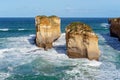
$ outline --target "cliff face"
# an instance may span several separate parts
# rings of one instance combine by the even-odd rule
[[[110,29],[110,35],[113,37],[117,37],[120,41],[120,18],[112,18],[114,19],[109,19]]]
[[[36,44],[37,46],[45,49],[46,50],[53,47],[52,46],[53,41],[57,40],[60,36],[61,31],[60,30],[60,18],[59,18],[56,16],[49,16],[51,17],[43,16],[38,16],[35,18],[36,32]]]
[[[71,58],[87,58],[91,60],[93,59],[98,60],[100,53],[99,54],[98,42],[98,38],[95,33],[93,33],[92,29],[87,25],[83,23],[75,22],[67,26],[66,31],[66,41],[67,51],[67,55]]]

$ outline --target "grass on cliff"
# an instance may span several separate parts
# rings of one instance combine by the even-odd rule
[[[79,32],[80,30],[89,32],[93,32],[92,31],[91,27],[81,22],[73,22],[67,26],[67,29],[70,29],[70,32]]]
[[[55,17],[59,18],[55,15],[51,15],[53,16],[49,16],[49,18],[57,18]]]
[[[42,15],[39,15],[35,17],[44,18],[59,18],[55,15],[49,16]]]

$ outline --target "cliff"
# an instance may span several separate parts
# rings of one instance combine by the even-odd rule
[[[38,16],[35,18],[36,32],[36,44],[37,46],[45,49],[46,50],[50,48],[52,48],[52,43],[60,37],[60,32],[61,34],[60,27],[60,18],[56,16],[49,16],[51,17],[43,16]]]
[[[120,18],[112,18],[108,20],[110,25],[110,35],[113,37],[117,37],[120,41]]]
[[[89,26],[83,23],[78,22],[74,22],[70,24],[66,27],[66,39],[67,55],[71,58],[87,58],[91,60],[93,59],[98,60],[100,55],[98,45],[98,38],[97,36],[92,30]]]

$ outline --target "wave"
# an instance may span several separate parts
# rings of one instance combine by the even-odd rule
[[[11,75],[8,73],[0,72],[0,80],[4,80]]]
[[[0,29],[0,31],[8,31],[10,29],[6,28],[2,28],[4,29]]]
[[[28,29],[20,28],[16,30],[19,31],[31,31],[35,29]]]
[[[109,25],[108,23],[101,23],[101,26],[106,28],[107,27],[108,29]]]
[[[31,31],[35,29],[23,29],[25,28],[14,29],[2,28],[4,29],[0,29],[1,32],[5,32],[12,31]]]
[[[60,79],[57,80],[106,80],[120,79],[120,70],[116,68],[115,62],[117,63],[116,58],[119,54],[120,52],[114,49],[109,45],[106,42],[105,37],[109,37],[107,36],[103,37],[102,35],[98,34],[100,43],[99,42],[100,51],[101,49],[101,54],[100,61],[91,61],[87,59],[83,58],[84,59],[71,59],[67,57],[66,52],[65,45],[66,47],[65,40],[65,33],[63,33],[59,39],[55,42],[53,44],[53,48],[48,50],[49,51],[44,51],[44,49],[36,47],[35,43],[33,44],[31,44],[35,37],[33,34],[28,36],[14,37],[5,38],[5,43],[3,44],[7,47],[4,49],[0,49],[0,73],[2,68],[3,72],[6,72],[5,75],[9,72],[9,75],[18,74],[22,75],[20,76],[25,76],[30,74],[35,75],[33,74],[42,75],[40,74],[56,77],[59,75]],[[110,37],[109,38],[110,40],[114,42],[115,40]],[[118,61],[119,63],[119,58]],[[11,76],[6,76],[9,77]],[[118,47],[120,47],[119,45]],[[15,77],[17,77],[16,75]],[[37,77],[36,75],[35,77]]]
[[[22,31],[27,29],[20,28],[19,30],[18,28],[18,31]]]

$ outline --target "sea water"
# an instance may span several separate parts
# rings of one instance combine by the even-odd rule
[[[120,43],[117,38],[110,37],[109,30],[108,18],[61,18],[61,36],[57,41],[53,43],[53,48],[48,50],[49,51],[44,51],[44,49],[36,47],[34,40],[36,31],[35,30],[35,22],[34,18],[0,18],[0,80],[120,80]],[[92,61],[89,60],[84,58],[78,59],[71,59],[67,57],[66,53],[65,32],[65,28],[68,24],[72,22],[76,22],[77,21],[83,22],[91,26],[94,31],[98,36],[99,38],[99,46],[101,55],[99,61],[92,60]]]

